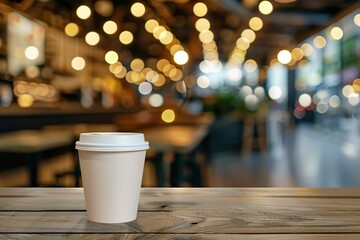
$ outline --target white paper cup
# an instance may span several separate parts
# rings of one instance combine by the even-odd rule
[[[118,223],[129,222],[135,220],[137,215],[141,186],[146,149],[150,148],[141,133],[133,133],[107,132],[105,133],[81,133],[79,141],[76,142],[76,148],[79,153],[80,163],[88,220],[103,223]]]

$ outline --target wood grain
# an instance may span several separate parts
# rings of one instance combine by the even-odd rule
[[[296,239],[355,239],[360,237],[360,189],[316,189],[292,188],[143,188],[140,199],[138,218],[133,222],[121,224],[103,224],[91,222],[87,220],[82,188],[0,188],[0,233],[7,238],[20,239],[38,234],[42,237],[47,236],[41,234],[50,234],[54,238],[109,239],[115,236],[124,239],[135,239],[145,237],[149,239],[157,239],[160,235],[162,239],[237,239],[241,238],[250,239]]]

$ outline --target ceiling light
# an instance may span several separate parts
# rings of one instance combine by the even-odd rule
[[[114,51],[108,51],[105,55],[105,61],[109,64],[113,64],[117,62],[119,58],[117,53]]]
[[[194,14],[199,17],[202,17],[206,15],[208,10],[207,6],[203,3],[201,2],[199,2],[194,5],[193,10]]]
[[[103,28],[104,32],[110,35],[115,33],[116,32],[118,28],[117,24],[113,21],[109,20],[110,21],[106,21],[103,26]]]
[[[270,14],[273,10],[273,6],[272,6],[271,2],[267,1],[264,1],[260,2],[259,6],[259,10],[262,14],[266,15]]]
[[[245,29],[241,34],[241,37],[247,39],[249,43],[251,43],[255,40],[256,36],[255,32],[253,30],[249,29]]]
[[[131,6],[131,10],[130,8],[132,14],[136,17],[140,17],[144,15],[145,13],[145,9],[146,11],[144,4],[140,3],[141,2],[137,2],[135,3]]]
[[[333,27],[330,31],[330,36],[335,40],[340,40],[343,36],[343,32],[341,28],[339,27]]]
[[[256,31],[260,30],[263,26],[263,21],[258,17],[254,17],[250,19],[249,24],[250,28],[255,31]]]
[[[195,24],[195,28],[196,28],[198,32],[204,31],[205,30],[209,30],[210,28],[210,22],[205,18],[201,18],[197,20]]]
[[[292,57],[291,53],[287,50],[282,50],[277,54],[277,58],[279,62],[283,64],[287,64],[290,63],[290,62],[292,58]]]
[[[360,27],[360,13],[358,14],[356,14],[353,19],[353,20],[355,24],[356,25]]]
[[[145,27],[146,31],[150,32],[148,33],[153,33],[153,32],[155,28],[155,27],[159,26],[159,24],[155,19],[151,19],[149,20],[145,23]]]
[[[71,37],[73,37],[77,35],[79,31],[79,28],[77,24],[73,23],[68,23],[65,28],[64,30],[66,34],[67,35]]]
[[[319,49],[324,48],[326,45],[326,39],[322,36],[316,36],[313,41],[314,46]]]
[[[176,52],[174,56],[174,60],[177,64],[182,65],[186,64],[188,62],[189,58],[188,54],[186,53],[188,52],[183,51],[179,51],[177,52]]]
[[[84,58],[80,57],[74,57],[71,62],[71,65],[73,69],[79,71],[85,68],[86,63]]]
[[[88,6],[84,5],[82,5],[77,8],[76,13],[79,18],[84,20],[89,18],[91,14],[91,10]]]
[[[133,40],[133,34],[129,31],[124,31],[119,35],[119,39],[122,44],[126,45],[130,44]]]
[[[85,37],[85,39],[86,43],[92,46],[94,46],[99,43],[100,39],[100,37],[98,33],[92,31],[92,32],[87,33]]]

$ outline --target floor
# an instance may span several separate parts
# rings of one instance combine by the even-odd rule
[[[242,153],[239,148],[232,151],[219,153],[212,156],[210,166],[208,170],[207,186],[212,187],[360,187],[360,176],[359,172],[360,166],[360,134],[355,130],[359,129],[357,120],[349,120],[344,124],[342,129],[331,130],[313,125],[304,124],[289,128],[280,121],[273,121],[270,115],[268,128],[267,151],[260,151],[254,150],[247,154]],[[74,163],[71,154],[64,154],[45,161],[40,164],[40,180],[41,186],[64,186],[69,187],[74,186],[74,179],[70,175],[56,182],[55,173],[72,169]],[[0,173],[0,187],[12,187],[27,186],[27,168],[23,167]],[[149,187],[156,186],[154,169],[151,162],[146,162],[143,177],[143,187]]]

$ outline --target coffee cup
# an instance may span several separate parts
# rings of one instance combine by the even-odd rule
[[[85,201],[88,220],[95,222],[106,223],[121,223],[133,221],[137,218],[137,214],[140,194],[143,171],[146,151],[149,147],[148,142],[144,140],[144,135],[140,133],[112,132],[91,132],[89,133],[81,133],[75,148],[78,150]]]

